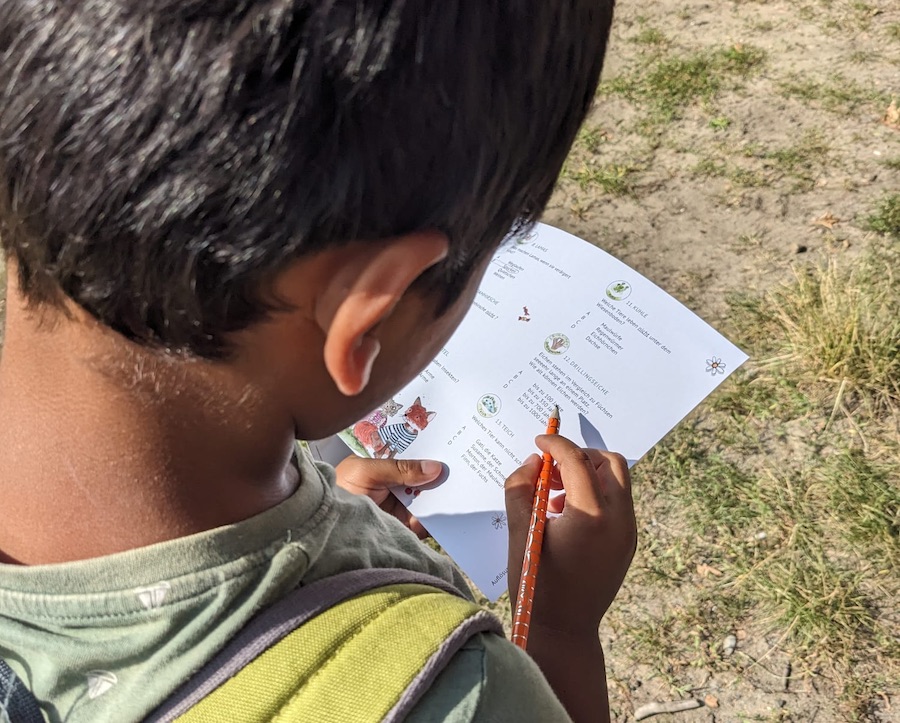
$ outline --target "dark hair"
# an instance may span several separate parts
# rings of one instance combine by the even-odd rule
[[[544,207],[599,80],[614,0],[17,0],[3,0],[0,21],[0,235],[4,249],[17,260],[22,290],[33,304],[60,304],[64,293],[104,323],[134,340],[211,357],[225,352],[223,335],[251,324],[271,309],[266,283],[293,258],[343,241],[381,238],[427,228],[439,228],[451,237],[451,256],[428,274],[428,282],[444,289],[444,305],[453,301],[477,262],[493,250],[515,222],[531,223]]]

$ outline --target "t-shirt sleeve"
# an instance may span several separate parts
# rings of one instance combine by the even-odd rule
[[[537,666],[525,653],[508,641],[494,634],[482,633],[472,638],[454,657],[407,717],[408,723],[485,723],[508,720],[524,723],[540,723],[571,722],[570,718]]]

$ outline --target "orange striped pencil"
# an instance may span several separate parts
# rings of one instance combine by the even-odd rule
[[[511,640],[516,645],[524,650],[526,648],[533,605],[535,588],[540,562],[544,532],[546,523],[553,459],[548,453],[543,453],[543,464],[535,493],[517,597],[515,606]],[[558,434],[560,425],[559,409],[555,405],[549,418],[546,434]]]

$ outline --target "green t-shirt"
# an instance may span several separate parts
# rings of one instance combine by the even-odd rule
[[[140,720],[163,701],[245,625],[256,612],[281,598],[298,585],[359,568],[400,568],[427,573],[450,582],[469,594],[463,578],[448,559],[428,549],[397,521],[382,512],[366,498],[352,496],[335,487],[333,469],[300,455],[301,483],[296,493],[283,503],[248,520],[189,537],[101,558],[63,564],[28,567],[0,564],[0,655],[36,695],[48,721],[115,723]],[[410,721],[568,721],[563,708],[533,662],[517,648],[495,636],[478,635],[457,654],[411,714]]]

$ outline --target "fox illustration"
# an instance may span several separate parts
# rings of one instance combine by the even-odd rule
[[[359,421],[353,428],[353,434],[374,458],[392,458],[406,450],[416,438],[419,432],[425,429],[435,416],[437,412],[426,410],[421,402],[421,398],[417,397],[403,415],[404,421],[399,423],[387,425],[378,425],[367,419]]]

